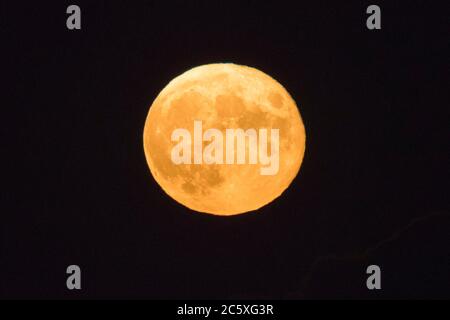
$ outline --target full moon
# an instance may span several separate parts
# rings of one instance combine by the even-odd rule
[[[266,205],[281,195],[289,186],[298,173],[303,159],[306,139],[304,125],[295,101],[281,84],[263,72],[251,67],[227,63],[201,65],[185,72],[172,80],[158,95],[151,106],[146,119],[143,135],[143,141],[145,156],[152,175],[156,181],[169,196],[183,205],[195,211],[217,215],[229,216],[256,210]],[[249,136],[245,135],[245,161],[226,162],[225,155],[230,150],[224,150],[228,145],[226,132],[239,130],[246,133],[252,130],[257,134],[254,139],[255,143],[251,145]],[[223,144],[217,144],[215,163],[207,160],[204,153],[213,139],[207,139],[205,132],[208,128],[223,133]],[[193,140],[185,141],[187,148],[182,156],[185,162],[173,162],[174,150],[178,140],[174,140],[174,129],[185,129],[186,135]],[[269,165],[261,159],[263,151],[274,159],[272,165],[275,169],[269,174],[262,174],[262,167]],[[235,150],[230,156],[240,158],[237,150],[238,142],[236,137]],[[201,133],[195,128],[199,123],[202,127]],[[262,142],[267,135],[267,146]],[[250,160],[252,151],[255,156]],[[218,156],[223,153],[223,160]]]

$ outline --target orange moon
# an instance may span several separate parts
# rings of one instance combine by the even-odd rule
[[[270,76],[254,68],[228,63],[218,63],[199,66],[189,70],[170,81],[153,102],[148,113],[143,134],[143,141],[145,156],[152,175],[156,181],[169,196],[186,207],[195,211],[217,215],[229,216],[256,210],[266,205],[281,195],[291,183],[298,173],[304,156],[306,138],[304,125],[296,104],[284,87]],[[217,129],[225,134],[227,129],[257,129],[265,128],[269,130],[278,129],[279,137],[276,142],[278,146],[278,166],[275,175],[261,175],[261,165],[247,162],[238,164],[218,163],[209,164],[203,163],[175,164],[171,157],[175,144],[172,134],[176,128],[184,128],[193,133],[195,120],[201,121],[204,131],[210,128]],[[275,145],[274,137],[269,137],[267,150],[271,150],[270,146]],[[201,147],[205,148],[209,143],[202,140]],[[247,160],[250,147],[246,144]]]

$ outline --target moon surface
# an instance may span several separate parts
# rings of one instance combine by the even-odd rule
[[[143,135],[144,150],[147,162],[154,179],[169,196],[183,205],[195,211],[217,215],[229,216],[256,210],[271,202],[282,194],[299,172],[305,149],[305,129],[296,103],[282,85],[266,74],[254,68],[228,63],[218,63],[199,66],[189,70],[172,80],[158,95],[151,106],[146,119]],[[176,143],[170,139],[175,128],[185,128],[192,133],[194,120],[201,120],[203,124],[203,132],[209,128],[216,128],[225,134],[227,128],[257,129],[279,129],[279,169],[275,175],[260,175],[260,164],[251,164],[247,162],[243,164],[176,164],[171,161],[171,151]],[[209,142],[203,142],[203,147]]]

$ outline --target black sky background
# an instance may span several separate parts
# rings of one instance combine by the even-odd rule
[[[148,2],[76,1],[82,11],[82,31],[67,31],[65,11],[70,2],[9,3],[1,4],[1,30],[3,58],[2,105],[3,168],[4,208],[1,213],[0,294],[7,298],[437,298],[450,297],[450,272],[448,182],[448,20],[438,2],[376,2],[382,9],[382,30],[370,31],[365,26],[369,1],[272,3],[263,1],[191,1],[183,3]],[[142,133],[149,106],[160,91],[172,78],[195,66],[217,62],[230,62],[256,67],[278,80],[296,100],[305,123],[307,138],[305,158],[298,177],[280,198],[257,212],[226,218],[194,213],[166,196],[150,175],[143,152]],[[66,290],[66,266],[77,263],[82,269],[82,290],[77,292]],[[365,286],[367,265],[379,264],[382,271],[382,291],[368,291]]]

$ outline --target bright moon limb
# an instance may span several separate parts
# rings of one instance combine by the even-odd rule
[[[305,149],[305,129],[296,103],[282,85],[266,74],[254,68],[227,63],[202,65],[189,70],[172,80],[160,93],[154,101],[149,111],[145,124],[143,137],[145,156],[153,177],[165,192],[176,201],[193,210],[218,215],[234,215],[259,209],[279,197],[297,175],[301,165]]]

